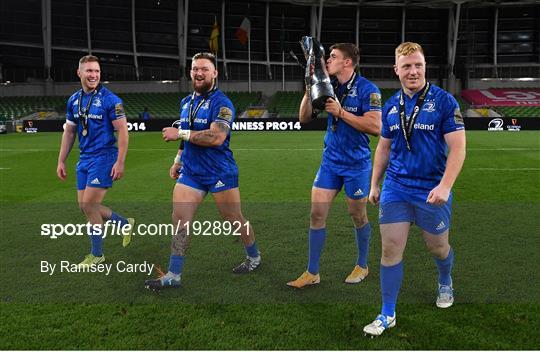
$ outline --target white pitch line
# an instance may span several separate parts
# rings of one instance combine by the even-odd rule
[[[11,168],[0,167],[0,170],[10,170]]]
[[[473,170],[486,171],[540,171],[540,168],[472,168]]]
[[[467,151],[533,151],[540,150],[540,148],[467,148]]]

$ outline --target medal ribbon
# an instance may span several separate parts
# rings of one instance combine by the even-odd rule
[[[193,108],[195,97],[195,92],[193,92],[191,98],[189,108],[189,129],[191,130],[193,127],[194,120],[196,116],[198,111],[200,108],[217,89],[216,87],[213,87],[209,92],[205,94],[201,100],[197,105],[194,111],[193,112]]]
[[[100,84],[93,92],[91,97],[89,99],[85,108],[81,110],[83,95],[84,95],[84,91],[82,88],[80,94],[78,108],[78,112],[79,120],[81,123],[83,127],[83,132],[88,130],[88,113],[94,98],[97,94],[101,88]],[[87,132],[86,132],[82,135],[86,135]]]
[[[413,127],[416,119],[420,111],[423,106],[425,98],[430,87],[430,83],[428,81],[423,88],[420,93],[412,114],[408,121],[406,120],[405,111],[405,107],[403,93],[403,88],[400,92],[400,97],[399,104],[400,112],[401,128],[409,151],[411,150],[411,146],[410,141]]]
[[[356,72],[353,72],[353,74],[349,80],[346,84],[346,89],[342,95],[339,98],[340,105],[342,106],[344,101],[348,95],[350,90],[351,89],[353,84],[356,77]],[[336,131],[337,130],[338,118],[334,117],[332,121],[332,131]],[[336,84],[335,90],[337,93],[337,86]]]

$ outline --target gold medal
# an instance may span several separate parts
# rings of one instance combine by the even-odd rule
[[[83,129],[82,132],[82,136],[86,136],[88,133],[87,129]]]

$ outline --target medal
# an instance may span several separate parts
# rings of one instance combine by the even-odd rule
[[[337,123],[335,124],[333,123],[331,127],[331,129],[334,133],[337,129]]]
[[[82,103],[84,92],[85,91],[81,89],[80,96],[79,95],[78,114],[79,120],[82,125],[83,129],[82,132],[82,136],[87,136],[88,134],[88,116],[90,108],[91,108],[92,102],[99,91],[101,87],[102,86],[98,86],[93,92],[91,96],[88,100],[87,104],[85,108],[82,107]]]

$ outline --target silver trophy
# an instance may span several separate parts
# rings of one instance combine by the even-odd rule
[[[305,74],[305,82],[307,91],[310,97],[313,108],[320,111],[325,109],[325,103],[327,99],[335,96],[329,75],[326,69],[325,56],[325,52],[323,47],[317,39],[307,36],[303,36],[300,43],[306,59]]]

